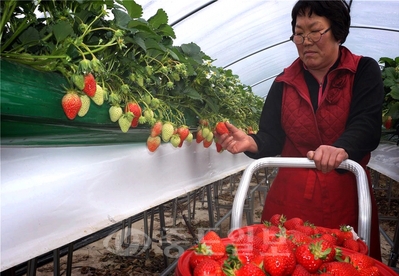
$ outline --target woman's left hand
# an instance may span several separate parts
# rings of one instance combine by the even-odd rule
[[[327,173],[337,168],[344,160],[348,159],[348,154],[344,149],[326,145],[322,145],[314,151],[309,151],[307,154],[307,158],[314,161],[317,169],[322,171],[323,173]]]

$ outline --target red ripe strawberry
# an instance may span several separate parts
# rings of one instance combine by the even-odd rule
[[[271,220],[269,220],[271,224],[276,225],[276,226],[283,225],[286,220],[285,216],[281,214],[275,214],[269,219]]]
[[[327,254],[325,258],[322,258],[323,262],[328,262],[333,261],[335,260],[336,252],[335,246],[333,244],[326,240],[320,239],[316,239],[312,242],[315,243],[315,242],[321,245],[321,252],[323,252],[323,256],[325,254]]]
[[[199,129],[198,130],[196,134],[196,142],[199,143],[200,143],[204,140],[205,140],[204,136],[202,134],[202,130],[201,128]]]
[[[267,226],[258,230],[255,234],[258,237],[262,239],[264,243],[275,240],[276,236],[280,231],[280,230],[277,226],[273,225],[268,225],[270,226]],[[268,222],[269,224],[271,223],[269,222]]]
[[[207,141],[209,140],[204,139],[203,142],[203,146],[206,148],[208,148],[212,145],[213,141],[214,140]]]
[[[295,269],[296,265],[295,255],[289,247],[286,242],[277,242],[272,244],[271,244],[264,256],[263,268],[269,275],[274,276],[287,275],[291,275]]]
[[[188,127],[186,126],[179,126],[181,127],[177,128],[177,133],[180,137],[180,141],[181,140],[178,146],[179,147],[181,147],[184,141],[188,136],[190,132]]]
[[[131,127],[136,127],[138,126],[138,122],[140,117],[142,113],[141,113],[142,111],[140,105],[136,103],[130,102],[126,105],[125,112],[131,111],[129,112],[132,112],[134,116],[131,125]]]
[[[82,102],[78,94],[74,92],[68,90],[67,94],[64,95],[62,99],[62,107],[68,119],[73,120],[77,115],[82,105]]]
[[[329,249],[323,250],[320,242],[315,242],[317,243],[310,242],[312,243],[300,245],[300,246],[296,248],[295,255],[297,262],[297,263],[301,264],[305,269],[311,273],[315,273],[320,267],[323,263],[323,260],[325,260],[327,256],[331,252],[331,248]]]
[[[314,225],[308,222],[306,222],[302,225],[297,225],[294,229],[304,233],[309,236],[312,236],[314,233],[314,227],[315,229]]]
[[[301,218],[295,217],[296,218],[292,218],[285,221],[283,225],[288,230],[296,229],[294,228],[298,225],[303,225],[304,223],[304,222]]]
[[[343,247],[353,251],[358,252],[360,251],[360,247],[358,242],[352,239],[348,239],[344,240],[342,245]]]
[[[229,132],[229,130],[228,130],[226,125],[224,121],[220,122],[219,121],[216,125],[215,129],[217,133],[217,134],[221,135],[230,133]]]
[[[336,244],[337,246],[337,239],[334,235],[326,233],[324,235],[323,233],[320,237],[320,239],[325,240],[331,243],[331,244],[335,246]]]
[[[162,131],[162,125],[163,125],[161,121],[157,121],[152,127],[151,129],[151,133],[150,135],[151,137],[155,137],[161,135]]]
[[[357,275],[362,276],[379,276],[383,275],[379,272],[379,270],[377,266],[372,266],[361,270],[359,270],[359,274]]]
[[[196,266],[193,272],[193,275],[196,276],[211,276],[209,275],[218,276],[223,276],[223,274],[221,266],[217,261],[210,259],[205,259]]]
[[[96,81],[94,77],[91,73],[89,73],[84,76],[84,85],[83,92],[84,92],[90,97],[94,97],[95,95],[97,86]]]
[[[249,264],[245,264],[242,266],[237,270],[236,270],[234,275],[239,276],[263,276],[265,275],[262,269],[258,266],[252,263],[247,263]]]
[[[208,231],[203,237],[200,242],[201,243],[206,245],[208,250],[211,251],[212,258],[214,259],[218,259],[223,257],[226,253],[226,247],[217,233],[213,231]]]
[[[345,262],[339,262],[333,261],[335,262],[322,263],[324,264],[320,267],[320,271],[324,273],[330,274],[338,276],[354,276],[358,275],[358,271],[349,263]]]
[[[341,231],[340,230],[340,229],[333,228],[335,229],[331,229],[331,231],[332,235],[336,237],[337,241],[337,245],[340,246],[342,246],[344,239],[344,238]]]
[[[389,116],[388,117],[384,123],[384,125],[386,129],[390,129],[392,126],[392,118],[393,117]]]
[[[361,270],[374,266],[376,264],[374,259],[366,255],[359,253],[353,253],[346,255],[349,257],[349,261],[357,270]]]
[[[156,137],[149,136],[147,140],[147,147],[150,152],[155,152],[160,145],[161,143],[161,138],[158,136],[154,136]]]
[[[287,239],[289,240],[297,246],[304,244],[306,244],[312,241],[312,238],[301,232],[296,230],[288,230],[286,233]]]
[[[322,234],[320,235],[327,234],[332,234],[332,232],[330,228],[319,226],[315,226],[314,230],[314,234]]]
[[[224,149],[223,149],[222,145],[216,142],[215,144],[216,146],[216,151],[219,153],[223,152]]]
[[[292,272],[292,276],[312,276],[312,274],[307,271],[302,265],[298,264],[297,264],[293,273]]]
[[[208,251],[206,251],[206,246],[203,244],[198,244],[191,249],[189,250],[193,250],[193,252],[190,256],[189,263],[191,270],[194,270],[196,266],[204,260],[207,259],[211,259],[210,254],[212,253]]]
[[[353,239],[352,227],[344,225],[340,227],[341,235],[343,238],[343,240],[349,239]]]

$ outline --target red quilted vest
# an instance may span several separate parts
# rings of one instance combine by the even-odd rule
[[[285,82],[282,101],[282,126],[286,134],[286,138],[281,157],[306,157],[307,151],[316,149],[321,145],[332,145],[344,131],[349,112],[352,95],[352,86],[358,64],[361,57],[353,54],[346,47],[341,47],[340,64],[328,74],[326,87],[315,114],[302,70],[303,65],[299,58],[289,67],[284,70],[284,74],[276,78],[276,82]],[[266,199],[261,220],[269,220],[272,215],[277,213],[286,215],[288,217],[300,217],[317,225],[336,228],[346,223],[357,229],[358,221],[358,205],[356,179],[352,173],[343,174],[335,171],[325,174],[315,169],[280,168]],[[367,155],[360,163],[365,167],[371,155]],[[379,246],[379,239],[374,242]],[[373,256],[378,258],[378,252]]]

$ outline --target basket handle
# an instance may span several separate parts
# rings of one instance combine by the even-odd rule
[[[252,175],[258,170],[265,167],[279,167],[302,168],[316,168],[314,163],[315,162],[306,158],[274,157],[266,157],[254,161],[246,168],[242,176],[233,202],[231,220],[231,231],[241,227],[242,218],[244,205]],[[363,167],[356,162],[351,160],[345,160],[340,164],[338,168],[348,170],[355,174],[357,182],[357,188],[359,209],[358,226],[358,236],[362,238],[367,245],[370,245],[371,213],[371,199],[367,177]]]

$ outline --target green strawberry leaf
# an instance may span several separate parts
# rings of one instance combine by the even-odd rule
[[[157,13],[148,20],[149,24],[155,29],[158,29],[159,27],[168,23],[168,17],[166,13],[163,9],[158,9]]]
[[[53,33],[58,43],[62,42],[64,40],[69,36],[74,36],[74,31],[71,25],[66,21],[58,21],[53,27]]]

